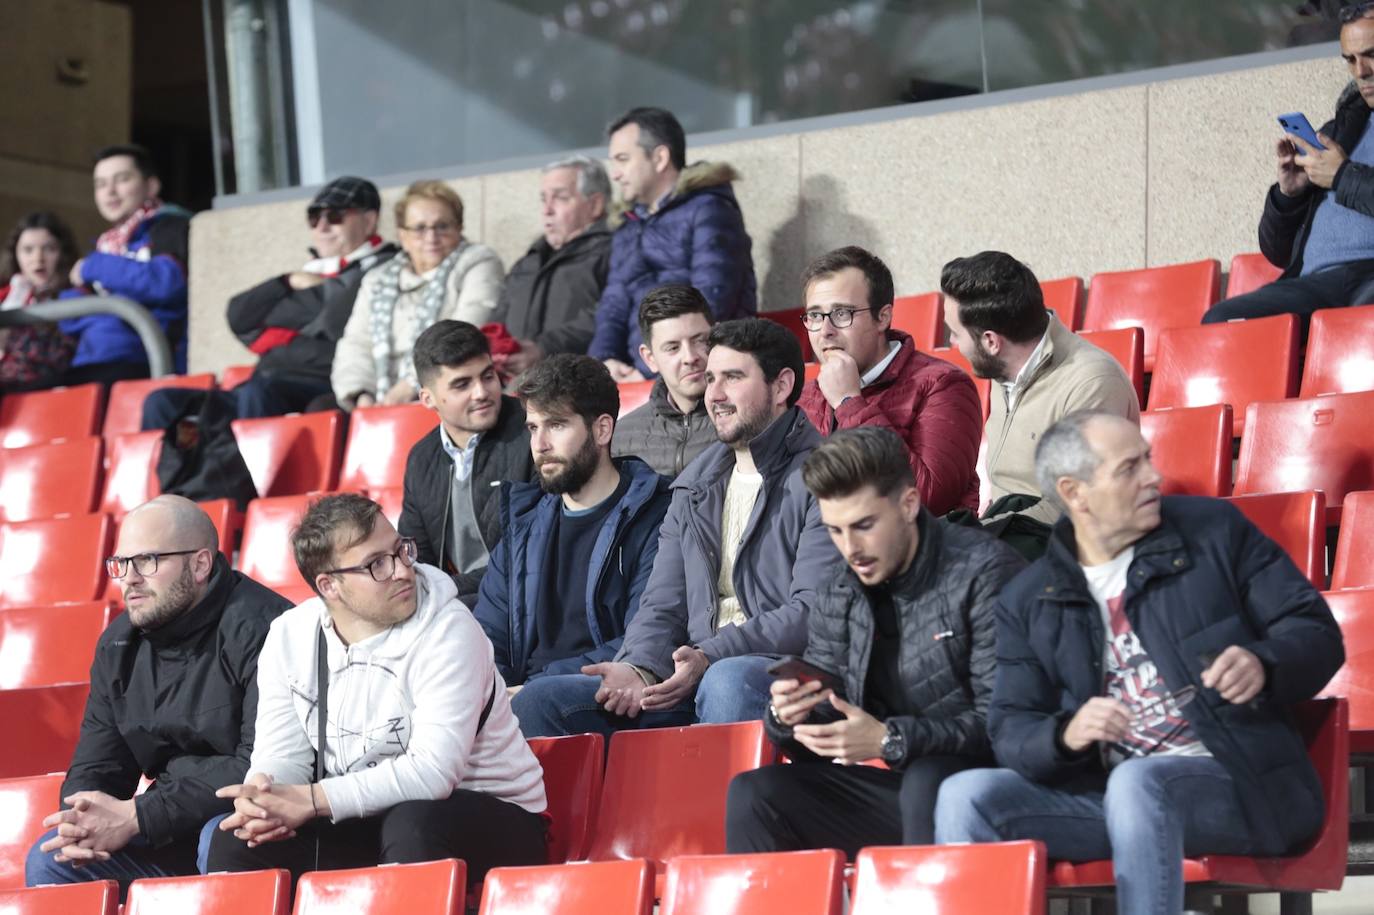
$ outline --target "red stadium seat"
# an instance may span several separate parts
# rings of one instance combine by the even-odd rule
[[[1328,697],[1347,697],[1349,705],[1350,753],[1362,755],[1374,754],[1374,588],[1326,592],[1324,596],[1342,631],[1347,661],[1324,689],[1322,695]]]
[[[531,867],[496,868],[488,873],[483,889],[479,915],[583,915],[650,915],[654,901],[654,871],[650,862],[642,860],[626,860]]]
[[[798,341],[801,347],[804,361],[812,361],[815,357],[810,345],[809,334],[803,321],[804,308],[793,308],[758,313],[758,317],[765,318],[779,324],[789,331]]]
[[[101,467],[101,438],[92,436],[23,447],[0,450],[0,520],[17,521],[89,513],[96,509]]]
[[[25,886],[25,860],[32,843],[45,831],[41,821],[61,807],[60,790],[65,777],[64,772],[0,780],[0,889],[19,888]]]
[[[299,573],[290,544],[290,534],[306,511],[310,500],[303,495],[256,499],[249,503],[245,518],[239,564],[240,572],[290,599],[300,601],[315,595]]]
[[[1348,705],[1344,699],[1320,699],[1293,706],[1295,722],[1307,742],[1309,754],[1319,777],[1325,800],[1326,818],[1321,832],[1305,851],[1292,856],[1276,858],[1208,855],[1184,860],[1184,882],[1191,884],[1206,884],[1221,893],[1279,892],[1300,893],[1340,889],[1345,876],[1348,847],[1349,807],[1349,755],[1350,751]],[[1050,871],[1050,888],[1106,887],[1114,884],[1111,861],[1076,863],[1056,862]]]
[[[943,296],[939,291],[909,296],[899,296],[894,299],[892,318],[892,327],[910,334],[917,349],[927,353],[944,344],[945,330],[943,311]]]
[[[25,889],[0,890],[0,912],[4,915],[115,915],[118,908],[119,894],[118,884],[111,879],[81,883],[43,886]]]
[[[460,860],[446,859],[416,864],[402,864],[346,870],[318,871],[304,874],[297,884],[293,915],[462,915],[465,897],[465,864]]]
[[[1153,372],[1159,330],[1172,327],[1191,327],[1199,324],[1204,313],[1219,299],[1220,267],[1215,259],[1193,262],[1135,270],[1095,274],[1090,280],[1084,315],[1083,329],[1093,331],[1135,326],[1144,329],[1144,372]]]
[[[161,492],[157,476],[157,464],[163,441],[163,433],[158,430],[115,437],[108,441],[107,469],[100,506],[101,510],[118,518]]]
[[[0,607],[8,607],[98,600],[105,588],[103,562],[110,545],[111,522],[102,514],[43,520],[0,523]]]
[[[980,378],[974,375],[971,365],[957,348],[950,347],[933,349],[929,351],[928,355],[959,367],[971,378],[978,392],[984,420],[988,418],[990,411],[991,387],[992,383],[990,379]]]
[[[393,527],[399,527],[399,519],[403,508],[404,492],[404,487],[389,487],[369,492],[368,496],[379,504],[385,517],[392,523]]]
[[[249,469],[259,496],[281,496],[333,490],[338,476],[343,444],[343,418],[338,410],[275,417],[234,420],[231,425],[239,449]]]
[[[1296,316],[1288,314],[1251,320],[1166,329],[1160,333],[1158,354],[1149,397],[1150,410],[1228,403],[1233,411],[1234,435],[1243,435],[1245,413],[1250,402],[1286,399],[1295,396],[1298,390],[1299,323]]]
[[[1210,406],[1181,408],[1143,412],[1140,417],[1142,436],[1151,444],[1153,464],[1164,478],[1162,492],[1166,495],[1192,495],[1223,497],[1231,495],[1232,445],[1233,421],[1230,407],[1224,403]]]
[[[1144,386],[1144,376],[1147,371],[1144,353],[1145,333],[1140,327],[1131,327],[1107,330],[1081,331],[1079,336],[1111,355],[1121,364],[1128,378],[1134,387],[1139,405],[1143,405],[1145,401]]]
[[[40,687],[69,683],[87,682],[97,640],[111,618],[108,604],[100,602],[0,609],[0,690]]]
[[[214,523],[217,532],[220,552],[228,559],[232,559],[233,553],[237,545],[238,535],[243,525],[244,517],[232,500],[228,499],[206,500],[198,503]]]
[[[1304,398],[1326,394],[1374,391],[1374,304],[1355,307],[1317,310],[1311,317],[1304,368],[1299,393]]]
[[[224,368],[221,372],[218,382],[218,386],[221,390],[230,391],[246,381],[251,377],[255,367],[254,365],[235,365]]]
[[[1374,491],[1349,492],[1345,497],[1332,570],[1331,590],[1374,587]]]
[[[1325,587],[1325,500],[1320,490],[1248,495],[1238,495],[1229,499],[1256,526],[1285,550],[1298,568],[1318,588]]]
[[[1080,329],[1082,321],[1084,283],[1080,277],[1074,276],[1040,282],[1045,308],[1055,312],[1062,324],[1070,330],[1075,331]]]
[[[668,862],[660,915],[760,915],[785,912],[789,915],[841,915],[844,880],[844,854],[834,848],[771,854],[748,854],[675,857]]]
[[[151,379],[118,381],[111,386],[109,402],[106,411],[101,435],[107,438],[142,431],[142,404],[150,392],[163,388],[185,388],[208,390],[214,386],[214,376],[210,372],[190,375],[172,375]]]
[[[1251,292],[1279,278],[1284,269],[1271,264],[1260,252],[1236,254],[1231,261],[1225,296],[1228,299]]]
[[[1001,915],[1043,915],[1046,908],[1045,880],[1047,859],[1043,844],[1033,841],[944,846],[876,847],[861,849],[856,862],[851,915],[911,915],[915,913],[997,913]]]
[[[365,491],[403,485],[405,464],[412,446],[436,427],[439,421],[437,413],[419,404],[407,404],[396,406],[378,406],[355,409],[351,414],[342,472],[338,484],[338,489],[348,491]]]
[[[804,383],[813,381],[817,379],[819,375],[821,366],[819,362],[805,362],[803,368],[803,377]]]
[[[618,388],[620,404],[618,418],[622,418],[635,409],[648,402],[654,382],[653,380],[618,382]]]
[[[1325,493],[1328,525],[1339,524],[1342,500],[1347,492],[1374,489],[1374,391],[1251,404],[1240,451],[1235,494],[1320,489]]]
[[[76,745],[89,689],[87,682],[25,689],[0,690],[0,732],[6,735],[4,750],[0,755],[0,779],[15,778],[67,771]]]
[[[81,438],[97,434],[104,397],[103,387],[97,383],[29,393],[6,394],[0,401],[0,447],[12,448],[64,439]]]
[[[605,755],[603,735],[590,733],[558,737],[532,738],[528,742],[542,769],[550,819],[549,863],[562,863],[586,857],[593,822],[601,795]]]
[[[291,898],[290,872],[277,869],[171,878],[147,878],[134,881],[130,887],[122,915],[288,915]]]

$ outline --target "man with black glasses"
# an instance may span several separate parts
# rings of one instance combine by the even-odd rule
[[[218,548],[216,528],[193,501],[165,494],[132,511],[121,524],[115,555],[106,559],[106,570],[121,586],[127,611],[112,621],[97,643],[81,734],[61,794],[63,808],[43,821],[49,829],[30,850],[25,874],[28,886],[110,879],[120,882],[122,892],[136,878],[195,874],[197,836],[206,820],[230,810],[229,803],[214,796],[216,787],[241,781],[248,767],[257,705],[257,657],[272,620],[290,605],[283,598],[231,568]],[[147,793],[134,797],[143,774],[155,781]]]
[[[434,567],[417,563],[415,541],[399,536],[376,503],[353,493],[323,497],[309,508],[291,539],[297,567],[319,596],[287,612],[271,627],[261,655],[256,740],[246,781],[223,788],[219,796],[234,799],[235,813],[219,824],[208,845],[209,872],[285,868],[297,877],[305,871],[456,858],[466,861],[469,880],[478,881],[493,866],[542,864],[546,862],[543,772],[521,734],[485,634],[459,598],[452,578]]]

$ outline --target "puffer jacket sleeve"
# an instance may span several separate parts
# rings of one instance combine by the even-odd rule
[[[658,536],[657,554],[640,593],[637,610],[628,623],[623,641],[615,659],[649,671],[661,679],[671,676],[675,669],[671,653],[688,642],[686,568],[681,535],[684,514],[691,510],[689,490],[681,489],[674,492]]]
[[[486,245],[472,244],[448,278],[448,294],[437,318],[465,321],[479,327],[490,321],[497,308],[504,282],[504,271],[499,255]]]
[[[628,351],[629,330],[632,312],[636,304],[631,300],[630,287],[637,259],[632,257],[633,233],[623,227],[613,236],[609,271],[606,284],[595,311],[596,330],[587,351],[589,355],[599,360],[616,359],[629,364],[635,364],[635,356]]]
[[[714,193],[702,193],[693,204],[690,245],[691,255],[690,282],[706,299],[717,320],[738,317],[742,293],[753,270],[750,238],[746,232],[740,208],[734,200]],[[749,303],[752,312],[754,303]]]
[[[342,337],[337,343],[331,374],[331,385],[338,403],[346,409],[352,410],[358,393],[374,394],[377,384],[376,371],[371,348],[370,324],[372,309],[371,302],[378,274],[370,272],[363,280]]]

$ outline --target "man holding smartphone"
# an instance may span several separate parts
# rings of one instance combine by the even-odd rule
[[[1323,148],[1318,148],[1294,132],[1276,142],[1278,177],[1268,194],[1259,228],[1260,247],[1267,260],[1285,270],[1279,279],[1252,292],[1216,304],[1203,316],[1205,324],[1291,313],[1306,319],[1314,310],[1374,303],[1374,131],[1371,127],[1370,110],[1374,105],[1374,2],[1361,2],[1341,10],[1340,50],[1353,80],[1339,98],[1335,117],[1316,134]]]
[[[1011,548],[978,529],[946,525],[923,508],[904,442],[890,429],[868,426],[833,433],[803,462],[802,481],[817,500],[822,521],[850,568],[821,587],[809,618],[805,657],[781,664],[764,721],[769,737],[794,761],[741,774],[730,785],[727,813],[727,849],[733,853],[838,847],[851,856],[866,845],[927,844],[933,842],[933,811],[940,782],[951,773],[987,763],[991,754],[984,719],[994,680],[994,598],[1025,563]],[[881,758],[886,768],[854,765]]]

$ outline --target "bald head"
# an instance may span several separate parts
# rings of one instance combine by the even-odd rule
[[[177,541],[179,549],[218,549],[218,533],[212,520],[196,503],[182,496],[168,494],[159,496],[136,508],[127,515],[121,528],[121,555],[123,551],[123,533],[133,521],[136,527],[155,526],[163,529],[168,537]]]
[[[145,630],[159,629],[195,606],[206,595],[216,562],[218,536],[212,520],[193,502],[181,496],[162,495],[140,506],[127,515],[120,526],[115,552],[116,557],[125,559],[123,576],[119,580],[129,618],[136,627]]]

